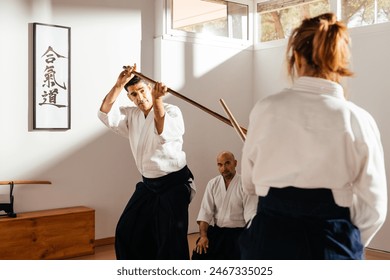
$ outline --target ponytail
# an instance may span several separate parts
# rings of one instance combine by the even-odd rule
[[[348,69],[350,56],[349,45],[349,37],[347,32],[347,28],[343,23],[336,20],[336,16],[332,13],[328,13],[312,18],[303,20],[302,24],[294,30],[289,40],[287,51],[288,69],[290,76],[294,77],[294,66],[296,62],[294,56],[294,52],[297,52],[300,56],[304,57],[308,65],[312,70],[313,76],[331,80],[338,82],[342,76],[351,76],[354,74]]]

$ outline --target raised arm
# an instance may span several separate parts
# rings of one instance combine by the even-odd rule
[[[109,113],[114,103],[123,89],[127,82],[129,82],[134,75],[134,74],[131,72],[136,70],[136,64],[132,65],[134,66],[128,66],[124,67],[124,69],[119,75],[115,84],[109,92],[105,97],[101,105],[100,110],[101,112],[105,113]]]
[[[163,102],[163,96],[165,96],[167,92],[167,88],[164,84],[157,82],[154,87],[152,91],[152,95],[154,112],[154,117],[156,129],[159,135],[163,132],[164,126],[164,122],[165,112]]]

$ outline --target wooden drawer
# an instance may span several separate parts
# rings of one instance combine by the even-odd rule
[[[95,224],[95,210],[84,206],[71,207],[22,213],[18,213],[16,218],[0,217],[0,259],[7,260],[18,260],[22,259],[26,260],[39,259],[62,259],[90,254],[94,254]]]

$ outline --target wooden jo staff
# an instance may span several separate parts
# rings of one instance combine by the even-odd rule
[[[218,119],[229,125],[234,127],[230,120],[215,112],[200,104],[181,94],[169,88],[166,90],[173,95],[184,100],[207,113],[208,113]],[[152,83],[157,83],[157,82],[150,78],[138,72],[134,71],[132,71],[133,74],[139,76],[139,77],[148,81]],[[246,129],[241,127],[239,128],[246,133]]]
[[[242,128],[241,128],[231,112],[230,111],[225,102],[223,99],[221,99],[219,100],[225,112],[228,116],[234,129],[235,129],[237,133],[243,142],[245,142],[246,137],[246,133],[243,132]]]

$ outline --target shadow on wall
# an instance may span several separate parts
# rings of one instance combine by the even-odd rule
[[[106,131],[91,140],[83,146],[69,153],[64,158],[58,158],[46,169],[37,171],[33,176],[38,179],[52,180],[52,185],[21,186],[15,188],[15,212],[21,212],[83,205],[96,209],[95,213],[97,238],[101,238],[113,236],[117,220],[133,191],[136,182],[140,181],[140,176],[135,166],[127,139],[121,137],[110,131]]]

